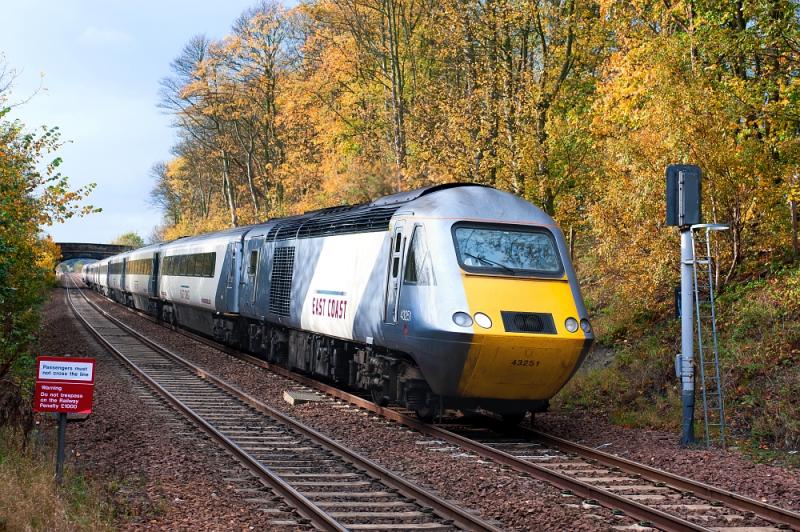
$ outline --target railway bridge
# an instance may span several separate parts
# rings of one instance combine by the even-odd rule
[[[91,243],[57,242],[61,250],[61,256],[60,261],[66,262],[73,259],[84,258],[99,260],[105,258],[133,249],[133,247],[122,245]]]

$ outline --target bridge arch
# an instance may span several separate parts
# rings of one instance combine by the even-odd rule
[[[61,255],[59,262],[80,258],[89,258],[99,260],[133,249],[132,247],[123,245],[104,244],[92,243],[79,243],[69,242],[65,243],[57,242],[61,250]]]

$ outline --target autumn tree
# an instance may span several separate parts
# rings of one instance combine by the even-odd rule
[[[34,132],[26,132],[20,122],[8,120],[10,111],[5,105],[4,93],[0,91],[0,425],[23,423],[30,418],[29,401],[33,361],[30,346],[35,337],[39,319],[39,308],[53,275],[60,252],[56,244],[48,237],[40,238],[39,233],[43,228],[70,218],[95,211],[91,206],[80,206],[80,202],[94,188],[94,184],[74,190],[70,189],[67,177],[58,172],[62,159],[54,154],[61,144],[58,128],[41,128]],[[0,87],[5,86],[0,78]]]
[[[112,240],[111,244],[115,245],[119,245],[128,246],[135,249],[139,248],[144,246],[144,240],[138,233],[134,232],[127,232],[120,235],[113,240]]]
[[[195,37],[173,64],[174,76],[164,81],[164,105],[174,113],[180,136],[173,159],[159,169],[154,199],[166,209],[169,236],[234,225],[336,204],[362,202],[395,190],[451,181],[478,182],[511,191],[542,207],[566,228],[577,227],[584,246],[623,290],[645,286],[664,301],[674,274],[669,265],[674,236],[660,230],[663,216],[663,168],[672,161],[701,162],[705,173],[705,204],[709,220],[732,224],[724,244],[721,277],[730,277],[752,252],[753,243],[775,250],[797,235],[798,153],[797,15],[788,4],[764,0],[748,3],[637,0],[633,2],[552,0],[535,1],[315,0],[288,11],[266,2],[244,13],[234,24],[230,35],[217,42]]]

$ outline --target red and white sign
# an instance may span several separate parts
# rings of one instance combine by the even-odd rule
[[[93,396],[95,360],[88,358],[66,357],[52,357],[42,356],[37,358],[37,374],[33,410],[39,412],[78,413],[86,414],[91,413]]]

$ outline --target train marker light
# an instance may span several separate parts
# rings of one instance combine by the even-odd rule
[[[455,312],[452,318],[455,324],[464,327],[469,327],[473,324],[473,320],[467,313],[463,312]]]
[[[579,325],[578,321],[574,318],[570,317],[565,320],[565,326],[567,330],[571,333],[575,333],[578,329]]]
[[[586,319],[581,319],[580,322],[580,326],[583,331],[588,334],[592,332],[592,328],[589,321]]]
[[[474,315],[475,324],[476,322],[480,327],[488,329],[492,327],[492,321],[490,317],[483,313],[479,312]]]

